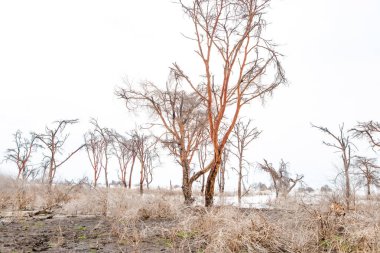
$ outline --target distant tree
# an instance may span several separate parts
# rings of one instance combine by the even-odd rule
[[[359,174],[361,180],[360,181],[362,185],[366,186],[367,191],[367,195],[370,196],[371,194],[371,185],[375,186],[380,187],[380,167],[376,163],[376,159],[374,158],[370,158],[358,156],[356,156],[355,159],[355,166],[358,170],[358,176]]]
[[[206,169],[207,165],[208,158],[210,155],[208,148],[209,143],[207,141],[203,141],[199,146],[197,151],[198,161],[200,168],[201,171],[203,171]],[[205,184],[205,174],[206,173],[202,174],[201,185],[201,193],[204,194]]]
[[[104,147],[105,147],[103,139],[94,131],[88,131],[84,136],[85,141],[86,145],[86,149],[89,160],[92,167],[94,179],[93,180],[94,187],[96,187],[101,172],[103,161]]]
[[[241,201],[242,193],[243,175],[244,177],[243,170],[249,166],[249,162],[245,158],[245,153],[247,149],[249,144],[251,144],[253,140],[257,139],[261,132],[255,127],[250,126],[252,122],[250,119],[246,122],[241,119],[239,119],[235,126],[233,130],[233,138],[230,143],[235,148],[231,152],[238,160],[238,166],[236,170],[238,175],[238,198],[239,204]]]
[[[101,160],[100,167],[101,165],[101,170],[103,170],[105,179],[105,183],[107,188],[109,187],[108,172],[108,168],[111,152],[111,144],[113,140],[111,137],[111,133],[110,129],[102,127],[101,127],[96,119],[92,118],[89,123],[92,124],[94,128],[94,133],[101,139],[103,156]]]
[[[325,185],[321,187],[320,191],[324,193],[332,192],[332,190],[330,186],[326,185]]]
[[[205,205],[208,207],[213,205],[215,183],[222,161],[222,154],[232,131],[238,119],[242,107],[257,99],[262,99],[267,95],[271,94],[273,90],[286,80],[279,59],[279,55],[275,50],[275,45],[263,38],[262,33],[265,25],[264,16],[269,4],[269,0],[258,1],[254,0],[221,0],[209,1],[199,0],[185,1],[179,0],[184,12],[189,18],[193,24],[195,34],[190,38],[196,45],[195,53],[199,58],[203,70],[201,74],[202,80],[194,81],[175,63],[172,68],[179,79],[194,91],[197,97],[202,100],[206,107],[209,133],[209,137],[213,146],[214,158],[211,169],[208,175],[205,193]],[[221,135],[221,126],[226,126],[227,130]]]
[[[285,196],[287,196],[290,192],[296,185],[299,181],[300,183],[303,178],[303,175],[296,175],[296,177],[295,178],[291,178],[289,174],[287,168],[288,166],[282,159],[278,170],[275,169],[272,164],[267,162],[268,161],[264,159],[264,163],[261,164],[259,163],[260,168],[269,174],[271,177],[276,194],[276,198],[278,198],[280,194],[280,193]]]
[[[21,179],[26,180],[32,175],[36,173],[36,169],[31,166],[30,162],[33,151],[34,152],[41,147],[36,141],[37,140],[36,135],[32,133],[29,138],[23,138],[21,130],[17,130],[14,136],[14,140],[15,148],[11,148],[6,150],[5,160],[15,163],[17,167],[18,172],[17,179]]]
[[[60,120],[54,122],[55,126],[54,128],[45,127],[45,133],[35,134],[35,138],[39,139],[43,144],[43,145],[48,152],[47,154],[44,154],[44,160],[45,160],[44,164],[48,171],[48,184],[50,189],[54,179],[57,169],[70,159],[72,156],[85,146],[85,144],[83,144],[76,149],[68,155],[63,159],[58,158],[63,151],[63,146],[70,134],[63,134],[64,131],[67,125],[70,125],[78,123],[77,119],[72,120]]]
[[[126,189],[129,183],[127,185],[127,174],[129,163],[135,158],[134,153],[134,147],[133,140],[129,139],[128,138],[120,134],[115,131],[111,131],[111,135],[113,139],[111,143],[112,147],[112,152],[116,157],[118,161],[119,169],[119,173],[118,173],[120,181]]]
[[[349,211],[351,196],[350,175],[351,171],[352,153],[352,148],[353,144],[351,141],[350,136],[345,133],[344,128],[344,124],[339,126],[339,133],[337,134],[332,133],[328,128],[314,125],[312,123],[312,127],[313,127],[318,129],[329,136],[329,138],[333,140],[333,142],[328,142],[322,141],[326,146],[331,147],[338,151],[340,153],[342,161],[342,171],[344,176],[345,182],[345,197],[346,207]]]
[[[358,124],[352,129],[349,131],[353,132],[353,136],[356,138],[366,138],[369,142],[373,149],[376,150],[380,149],[380,123],[372,121],[367,121],[369,122],[358,122]]]
[[[204,130],[207,122],[204,107],[201,100],[193,93],[183,90],[175,75],[171,75],[165,89],[162,89],[149,82],[143,82],[138,89],[127,83],[127,88],[121,88],[116,91],[116,95],[120,98],[124,99],[129,110],[134,110],[138,108],[144,109],[152,114],[152,116],[149,126],[154,128],[155,138],[175,157],[176,161],[182,168],[182,186],[184,198],[186,203],[193,203],[192,192],[192,184],[201,176],[208,171],[211,165],[207,166],[203,169],[191,175],[191,165],[194,155],[200,144],[205,138]]]
[[[152,140],[151,136],[148,136],[138,130],[134,130],[132,133],[132,137],[136,150],[136,156],[140,163],[140,179],[139,184],[140,194],[143,194],[144,188],[144,182],[147,182],[147,188],[152,180],[152,176],[153,160],[158,158],[157,152],[155,146],[156,142]]]
[[[226,170],[227,164],[229,160],[230,149],[226,146],[222,154],[221,161],[220,169],[218,175],[218,181],[219,191],[220,193],[224,193],[225,188],[225,184]]]

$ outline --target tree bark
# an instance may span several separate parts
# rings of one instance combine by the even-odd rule
[[[129,183],[128,188],[131,189],[132,183],[132,175],[135,162],[136,156],[134,156],[133,155],[132,162],[129,178]]]
[[[220,159],[216,159],[216,161],[213,165],[209,173],[207,180],[205,191],[205,206],[208,207],[212,207],[214,203],[214,191],[215,183],[219,168],[220,168]]]

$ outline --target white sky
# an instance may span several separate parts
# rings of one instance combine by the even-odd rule
[[[12,134],[19,128],[25,133],[31,131],[42,132],[46,124],[58,119],[80,118],[81,124],[67,127],[72,132],[66,152],[82,142],[82,134],[89,128],[88,119],[95,116],[103,126],[114,128],[121,132],[131,129],[135,124],[134,118],[113,94],[115,87],[122,85],[122,79],[126,77],[135,82],[147,79],[163,85],[168,74],[168,67],[174,62],[178,62],[186,69],[194,68],[193,44],[181,36],[181,32],[190,34],[191,25],[184,17],[178,5],[166,0],[124,1],[68,0],[64,1],[42,0],[29,1],[24,0],[0,1],[0,154],[12,145]],[[350,128],[357,121],[378,120],[380,82],[378,77],[380,50],[380,1],[376,0],[274,0],[266,18],[270,21],[266,35],[279,44],[279,51],[285,55],[283,63],[290,84],[279,88],[263,108],[258,102],[244,111],[263,132],[259,140],[253,143],[248,157],[252,161],[261,161],[265,158],[277,165],[281,158],[290,162],[291,171],[304,174],[306,182],[313,186],[321,186],[334,176],[335,165],[339,165],[339,156],[320,143],[324,136],[310,126],[310,122],[328,127],[337,132],[339,123],[344,122]],[[76,178],[83,175],[90,175],[90,166],[83,152],[60,169],[57,177]],[[171,178],[174,183],[180,184],[180,171],[171,165],[170,159],[162,159],[163,165],[156,170],[155,185],[168,185]],[[6,173],[14,173],[13,164],[2,163],[0,170]],[[365,147],[359,152],[377,156]]]

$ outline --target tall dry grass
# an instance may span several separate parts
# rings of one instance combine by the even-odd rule
[[[68,215],[92,215],[106,217],[114,222],[110,230],[118,239],[120,245],[130,245],[138,251],[142,245],[153,242],[161,247],[177,252],[318,252],[380,252],[380,199],[375,197],[370,200],[363,199],[357,202],[355,209],[347,212],[345,216],[339,216],[329,209],[330,203],[340,199],[334,194],[328,194],[321,196],[305,196],[301,195],[278,200],[271,203],[269,209],[245,209],[232,206],[220,206],[207,209],[201,206],[185,206],[180,191],[157,190],[149,190],[142,196],[135,190],[129,190],[121,188],[93,188],[86,184],[76,184],[54,185],[49,192],[46,186],[35,183],[23,183],[7,178],[0,178],[0,211],[7,211],[51,209],[56,213]]]

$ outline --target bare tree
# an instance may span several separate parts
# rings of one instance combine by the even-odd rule
[[[95,131],[88,131],[90,132],[86,133],[84,137],[86,145],[86,149],[89,160],[93,170],[94,182],[94,187],[96,187],[101,172],[103,161],[104,147],[104,143],[103,139],[99,136],[97,134]]]
[[[115,140],[111,142],[112,148],[112,152],[116,157],[118,161],[119,169],[119,178],[122,184],[125,188],[128,186],[127,181],[127,172],[129,163],[133,160],[135,156],[133,156],[133,141],[120,134],[119,134],[115,131],[111,131],[112,137]]]
[[[361,179],[361,183],[366,186],[367,190],[367,195],[370,196],[371,194],[371,185],[376,185],[374,186],[380,187],[380,166],[376,165],[376,159],[374,158],[370,158],[359,156],[355,156],[355,167],[358,168],[358,173]]]
[[[242,192],[243,175],[243,171],[249,163],[245,158],[245,152],[249,144],[251,144],[253,140],[257,139],[261,132],[255,127],[251,127],[251,118],[245,123],[241,118],[235,126],[233,130],[233,140],[229,143],[236,149],[230,152],[238,159],[238,166],[237,170],[238,178],[238,199],[239,203],[241,202]]]
[[[204,103],[207,109],[207,114],[210,136],[214,152],[214,163],[208,175],[205,196],[205,206],[213,206],[214,187],[217,175],[220,168],[223,151],[238,118],[242,107],[257,99],[262,99],[267,95],[271,94],[276,87],[285,82],[284,73],[279,61],[279,55],[275,50],[274,44],[263,38],[262,33],[265,26],[264,14],[269,4],[270,0],[217,0],[213,1],[193,0],[188,4],[180,0],[181,6],[194,25],[194,35],[189,37],[196,43],[196,54],[200,58],[203,70],[201,82],[194,81],[175,63],[172,68],[178,79],[187,84]],[[221,137],[220,132],[222,126],[226,126],[227,130]]]
[[[199,146],[197,152],[198,162],[201,171],[204,171],[207,166],[207,164],[208,158],[210,154],[208,148],[209,144],[205,139]],[[205,186],[205,174],[206,173],[202,174],[201,185],[201,194],[205,193],[204,192]]]
[[[136,149],[136,156],[140,163],[140,177],[139,184],[140,194],[143,194],[144,182],[145,181],[148,187],[152,179],[152,172],[151,170],[153,167],[152,163],[155,158],[158,157],[155,148],[156,142],[153,142],[150,136],[146,136],[145,134],[138,131],[134,129],[132,136],[133,141]],[[151,178],[145,178],[149,176]]]
[[[290,192],[296,185],[298,182],[302,182],[303,176],[304,175],[296,175],[296,178],[291,178],[289,174],[287,168],[288,166],[282,159],[278,170],[275,169],[272,164],[267,162],[268,161],[264,159],[264,163],[261,164],[259,163],[260,168],[266,172],[270,174],[276,193],[276,198],[278,198],[280,193],[284,196],[287,196]]]
[[[36,173],[36,169],[31,168],[30,161],[32,153],[36,151],[37,149],[41,147],[36,141],[37,140],[36,135],[32,133],[29,138],[23,138],[21,130],[17,130],[14,136],[14,140],[15,148],[11,148],[6,150],[5,160],[15,163],[17,167],[18,171],[17,179],[21,178],[24,180],[28,179],[31,175]]]
[[[190,93],[183,90],[175,76],[171,76],[164,91],[148,81],[141,84],[140,89],[136,89],[132,88],[131,84],[127,83],[127,87],[116,91],[117,96],[125,100],[128,110],[134,110],[137,108],[144,108],[152,114],[154,123],[149,123],[150,127],[155,127],[156,138],[163,146],[169,150],[170,154],[174,156],[177,162],[182,167],[182,189],[186,204],[193,202],[192,193],[192,183],[196,180],[209,169],[211,165],[207,166],[190,176],[191,171],[190,167],[194,154],[205,137],[204,132],[206,121],[206,117],[201,99],[194,93]]]
[[[373,149],[380,149],[380,123],[372,121],[367,121],[369,122],[358,122],[358,123],[355,128],[354,128],[349,131],[352,131],[355,138],[366,138],[369,142]]]
[[[110,130],[107,128],[101,127],[96,119],[92,118],[90,122],[94,127],[94,132],[101,138],[102,144],[103,158],[101,159],[102,163],[100,163],[101,167],[101,170],[103,170],[105,178],[105,183],[107,188],[109,187],[108,174],[108,168],[110,156],[111,151],[110,150],[112,140]]]
[[[54,124],[57,125],[53,128],[45,127],[45,133],[36,134],[36,138],[40,140],[44,145],[44,147],[48,150],[48,154],[45,154],[45,165],[48,170],[48,179],[49,189],[51,186],[57,169],[70,159],[72,156],[85,146],[85,144],[83,144],[76,149],[68,155],[63,159],[59,159],[58,157],[63,151],[63,146],[70,134],[63,134],[64,131],[67,125],[79,123],[77,119],[73,120],[63,120],[55,121]]]
[[[343,165],[342,171],[344,175],[345,183],[345,199],[347,210],[349,210],[351,197],[350,175],[351,171],[352,151],[351,147],[353,144],[350,139],[350,136],[345,134],[344,128],[344,124],[339,126],[339,133],[337,134],[332,133],[328,128],[314,125],[311,126],[318,129],[329,136],[329,138],[333,140],[333,142],[328,142],[322,141],[326,146],[331,147],[338,151],[341,155],[342,163],[342,167]]]

